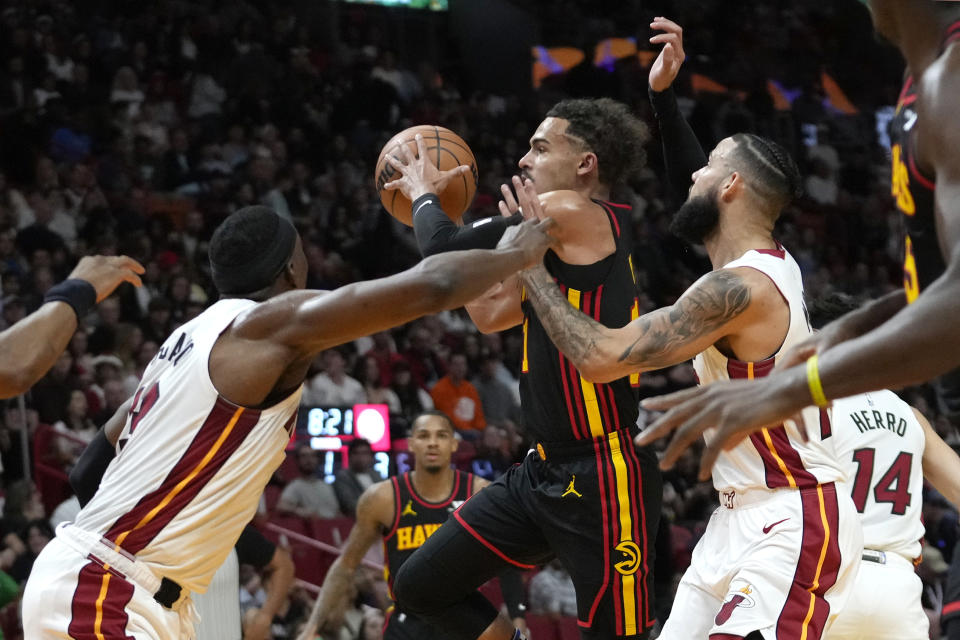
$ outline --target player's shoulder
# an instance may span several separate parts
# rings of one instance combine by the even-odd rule
[[[392,519],[393,512],[395,508],[395,492],[393,479],[389,478],[375,483],[366,489],[360,496],[357,507],[358,518],[361,515],[385,522]]]
[[[931,137],[939,138],[946,132],[954,132],[960,135],[960,122],[955,117],[957,104],[960,103],[960,42],[947,48],[941,56],[924,72],[920,82],[920,99],[918,103],[918,109],[924,121],[932,119],[936,125],[927,129],[932,133],[937,132]]]
[[[593,212],[602,213],[600,206],[593,201],[576,191],[570,190],[557,190],[539,194],[540,202],[545,214],[559,221],[565,216],[574,215],[581,215],[585,212]]]
[[[729,301],[743,299],[749,303],[766,300],[769,296],[775,299],[783,299],[778,287],[767,273],[750,264],[738,264],[713,270],[699,279],[696,284],[699,289],[724,298]]]

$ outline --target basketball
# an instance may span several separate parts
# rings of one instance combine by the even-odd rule
[[[399,172],[386,161],[388,153],[403,160],[401,145],[407,144],[415,156],[417,152],[415,135],[422,134],[428,155],[441,171],[449,170],[461,165],[469,165],[471,172],[452,179],[439,195],[441,207],[451,219],[458,221],[471,204],[478,186],[478,173],[475,157],[468,145],[457,134],[443,127],[430,125],[421,125],[409,128],[397,134],[386,143],[379,155],[375,172],[375,185],[384,208],[393,216],[408,226],[412,226],[411,202],[398,190],[384,190],[384,184],[400,177]]]

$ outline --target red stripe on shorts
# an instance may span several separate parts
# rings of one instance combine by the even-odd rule
[[[836,491],[833,482],[819,486],[823,496],[822,513],[818,488],[800,490],[803,516],[803,536],[795,576],[777,623],[777,638],[801,638],[806,627],[805,637],[811,640],[820,640],[831,608],[825,597],[826,592],[835,584],[841,563],[841,555],[838,542],[839,518]],[[827,530],[823,527],[826,518]]]
[[[128,618],[125,607],[131,599],[134,591],[134,585],[126,580],[106,571],[103,567],[94,562],[90,562],[81,569],[77,577],[77,584],[71,604],[71,619],[67,632],[75,640],[98,640],[97,627],[98,601],[100,613],[99,635],[103,638],[134,640],[133,636],[126,634]],[[104,581],[106,575],[110,575],[104,592]]]

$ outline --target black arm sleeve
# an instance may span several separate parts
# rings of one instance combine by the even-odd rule
[[[680,112],[673,89],[669,88],[662,92],[656,92],[648,86],[649,95],[658,123],[661,134],[665,166],[672,194],[680,204],[686,200],[691,182],[691,175],[707,164],[707,157],[689,124]]]
[[[514,569],[506,569],[499,575],[501,590],[510,618],[524,617],[527,609],[527,602],[526,591],[521,576],[521,572]]]
[[[494,249],[508,226],[522,222],[522,216],[518,213],[508,217],[501,216],[481,219],[467,226],[458,226],[445,214],[439,204],[439,198],[433,194],[426,194],[415,201],[412,206],[414,231],[421,254],[425,257],[435,254],[456,250],[479,249]]]
[[[109,442],[102,428],[81,454],[69,475],[69,481],[71,486],[78,498],[81,506],[85,506],[93,496],[98,488],[104,473],[111,460],[115,457],[115,449]]]
[[[244,564],[249,564],[260,570],[270,564],[276,549],[275,545],[266,538],[253,526],[247,524],[235,545],[239,563]]]

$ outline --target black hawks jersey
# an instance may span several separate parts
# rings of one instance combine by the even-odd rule
[[[924,175],[917,165],[914,129],[918,117],[914,105],[918,96],[914,76],[908,76],[899,98],[893,123],[893,132],[891,190],[904,223],[904,286],[908,303],[912,303],[923,288],[927,287],[944,272],[946,267],[937,235],[934,205],[935,180],[931,177]],[[947,30],[943,47],[960,39],[960,22],[956,22]]]
[[[527,428],[532,438],[539,441],[552,442],[594,438],[619,429],[633,429],[638,416],[637,374],[604,384],[594,384],[585,380],[570,361],[553,343],[524,294],[523,299],[523,351],[520,384],[521,399]],[[638,316],[638,294],[632,262],[631,206],[596,201],[606,213],[616,244],[616,252],[591,265],[573,265],[562,262],[552,250],[545,255],[545,265],[571,304],[605,326],[621,328]]]
[[[410,479],[409,472],[391,478],[394,491],[394,522],[390,531],[383,536],[385,564],[384,574],[392,596],[392,579],[403,563],[448,519],[449,515],[472,495],[473,474],[454,470],[454,481],[452,491],[447,499],[439,503],[431,503],[417,494]]]

